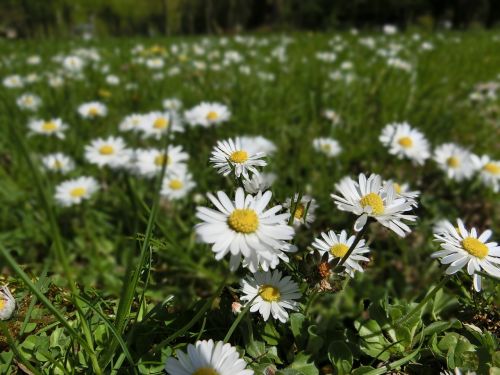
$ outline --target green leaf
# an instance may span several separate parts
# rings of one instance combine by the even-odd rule
[[[351,351],[345,343],[341,341],[332,341],[328,347],[328,357],[331,363],[337,371],[339,375],[349,374],[352,368],[353,360],[353,356]]]
[[[381,328],[376,321],[370,319],[369,321],[362,323],[358,321],[354,322],[355,327],[358,331],[360,338],[360,349],[366,354],[374,358],[377,358],[383,361],[388,360],[391,354],[386,349],[389,345],[389,344],[383,335]]]
[[[317,327],[318,326],[312,325],[310,326],[309,326],[307,331],[309,335],[307,346],[307,351],[311,353],[315,353],[319,351],[322,347],[324,342],[323,338],[322,338],[316,333]]]
[[[290,369],[298,371],[298,374],[309,375],[316,375],[320,374],[314,363],[309,362],[310,356],[304,353],[300,353],[296,355],[296,356],[293,363],[289,366],[289,370]],[[287,372],[286,374],[291,374]]]
[[[268,345],[277,345],[279,341],[280,337],[279,333],[276,329],[272,321],[268,321],[265,326],[264,328],[264,332],[261,337],[265,340]]]

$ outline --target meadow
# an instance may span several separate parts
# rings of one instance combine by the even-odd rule
[[[494,241],[500,241],[500,98],[500,32],[493,31],[400,32],[387,27],[385,32],[301,33],[215,37],[0,41],[0,175],[0,367],[0,374],[91,374],[250,375],[383,374],[500,373],[498,305],[500,249]]]

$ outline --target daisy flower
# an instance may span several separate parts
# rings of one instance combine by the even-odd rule
[[[348,177],[343,178],[335,187],[339,191],[340,195],[331,194],[339,210],[350,211],[359,216],[354,225],[355,231],[360,231],[366,223],[368,217],[372,217],[384,226],[390,229],[403,238],[412,230],[401,220],[416,221],[416,216],[403,213],[412,209],[412,202],[402,197],[397,197],[392,183],[386,182],[383,186],[380,176],[375,174],[369,175],[368,180],[364,174],[359,174],[359,183]]]
[[[282,207],[278,205],[266,210],[273,194],[269,191],[262,194],[252,195],[245,195],[243,188],[237,188],[234,201],[231,201],[224,192],[219,191],[216,198],[213,194],[206,194],[217,210],[205,207],[197,207],[197,218],[203,221],[195,226],[196,234],[201,241],[208,244],[212,244],[212,249],[217,260],[222,259],[226,254],[231,253],[230,262],[230,269],[233,271],[237,269],[243,256],[243,266],[249,268],[251,272],[256,272],[260,266],[266,271],[270,268],[275,268],[281,260],[288,262],[288,258],[285,253],[297,251],[295,247],[290,246],[286,241],[291,240],[294,235],[294,229],[286,223],[290,215],[286,213],[278,214]]]
[[[19,107],[19,108],[28,110],[33,111],[34,111],[40,107],[41,103],[41,99],[37,96],[36,95],[27,93],[22,95],[18,98],[16,102]]]
[[[145,115],[143,121],[142,125],[139,130],[143,132],[145,138],[153,137],[154,138],[159,139],[169,131],[176,132],[180,132],[184,131],[180,121],[180,118],[174,114],[159,112],[152,112]]]
[[[341,121],[340,115],[335,111],[332,109],[325,109],[322,114],[325,118],[331,121],[332,125],[338,125]]]
[[[139,149],[135,151],[134,162],[135,169],[139,175],[146,177],[152,177],[161,172],[163,165],[167,163],[167,173],[184,173],[187,167],[184,163],[189,159],[189,155],[185,152],[183,150],[181,146],[175,146],[173,147],[168,147],[168,154],[161,150],[152,148],[148,149]]]
[[[392,180],[387,180],[389,181],[384,181],[384,185],[387,182],[392,183],[395,192],[397,197],[402,197],[411,202],[412,206],[417,207],[418,205],[417,200],[420,195],[420,191],[415,190],[415,191],[410,190],[410,187],[408,183],[399,183]]]
[[[5,77],[3,80],[3,85],[8,88],[20,88],[24,86],[24,83],[21,76],[17,75],[12,75]]]
[[[452,225],[450,221],[446,219],[441,219],[436,221],[435,221],[432,228],[432,233],[436,235],[437,234],[441,234],[444,232],[446,232],[449,225]]]
[[[87,161],[100,167],[107,166],[114,168],[126,167],[130,162],[132,155],[132,151],[126,147],[125,141],[121,138],[111,136],[107,138],[100,138],[92,140],[90,144],[85,146],[85,157]]]
[[[133,114],[126,116],[119,125],[119,130],[123,132],[132,131],[141,131],[144,126],[144,124],[146,120],[146,116],[142,114]]]
[[[465,149],[453,143],[447,143],[437,147],[434,151],[434,155],[433,157],[439,168],[447,174],[447,177],[456,181],[461,181],[465,179],[469,179],[472,175],[474,171],[474,167],[472,162],[471,153]]]
[[[0,289],[0,320],[6,320],[10,319],[14,311],[16,306],[15,299],[8,288],[9,287],[3,286]]]
[[[288,197],[283,205],[287,209],[291,216],[292,212],[293,206],[297,205],[296,206],[294,214],[293,224],[296,228],[304,224],[307,228],[315,219],[315,211],[318,206],[315,199],[307,195],[302,195],[300,202],[296,203],[299,197],[299,194],[296,193],[292,202]]]
[[[320,152],[324,154],[329,157],[334,157],[338,155],[339,155],[342,150],[342,149],[338,141],[332,138],[326,138],[322,137],[324,138],[317,138],[313,140],[313,146],[315,150]]]
[[[242,147],[240,139],[236,138],[222,141],[218,141],[211,154],[210,161],[220,174],[227,176],[234,170],[235,174],[238,179],[242,174],[245,179],[249,178],[248,171],[258,175],[259,172],[256,167],[262,167],[266,165],[266,161],[261,160],[265,155],[263,152],[253,153]]]
[[[500,188],[500,161],[491,160],[489,156],[485,155],[480,157],[476,155],[472,155],[472,161],[474,166],[479,173],[479,177],[483,184],[491,188],[495,192],[499,192]]]
[[[326,253],[328,252],[329,262],[337,258],[341,259],[345,256],[352,245],[356,237],[355,235],[348,237],[347,233],[344,229],[337,235],[334,231],[330,230],[330,231],[321,233],[321,237],[316,238],[312,244],[313,247],[318,250],[322,257]],[[361,239],[356,245],[356,246],[343,265],[345,268],[345,272],[353,278],[355,271],[363,272],[363,268],[359,264],[360,261],[368,262],[370,259],[363,255],[369,253],[370,249],[366,245],[364,239]]]
[[[91,119],[99,117],[104,117],[107,113],[107,109],[105,105],[99,102],[93,101],[95,102],[90,102],[80,105],[78,109],[78,113],[84,118],[89,118]]]
[[[243,180],[243,184],[244,190],[248,193],[252,194],[256,194],[260,191],[261,192],[267,190],[274,182],[277,178],[276,174],[272,173],[261,173],[257,174],[252,174],[251,178]]]
[[[38,134],[48,136],[54,136],[60,139],[65,139],[64,131],[69,127],[63,123],[61,119],[53,119],[51,120],[32,120],[28,125],[30,131],[30,135]]]
[[[297,311],[299,307],[299,303],[295,300],[301,297],[297,283],[292,280],[290,276],[282,277],[281,271],[257,272],[241,281],[242,292],[244,295],[239,299],[251,303],[250,312],[259,312],[266,322],[272,314],[273,319],[277,319],[285,324],[289,317],[287,310]]]
[[[181,173],[168,173],[163,180],[161,189],[160,194],[165,197],[171,200],[176,200],[184,198],[196,185],[193,180],[192,175],[186,171],[187,172]]]
[[[199,125],[205,127],[207,127],[225,122],[229,120],[231,114],[227,106],[219,103],[213,103],[203,102],[198,105],[187,111],[186,111],[184,115],[186,120],[190,125],[194,126]]]
[[[65,57],[62,62],[63,67],[68,71],[74,73],[80,72],[83,68],[85,64],[84,60],[77,56],[71,55]]]
[[[492,234],[492,230],[487,230],[479,235],[475,228],[470,229],[470,231],[466,229],[462,220],[458,219],[456,229],[450,222],[445,225],[446,230],[433,236],[440,243],[442,249],[432,254],[431,258],[438,258],[442,264],[450,265],[446,270],[446,274],[454,274],[467,265],[467,273],[473,277],[473,284],[476,291],[481,291],[481,276],[476,272],[484,272],[496,278],[500,278],[500,246],[495,242],[487,242]]]
[[[259,153],[263,153],[267,155],[273,154],[276,150],[276,145],[271,141],[261,136],[243,136],[239,138],[241,143],[241,147],[251,153],[255,154]]]
[[[162,103],[164,109],[172,111],[179,111],[182,107],[182,103],[179,99],[175,98],[167,98],[169,99],[164,99]]]
[[[75,165],[74,161],[69,157],[62,153],[53,153],[42,157],[42,163],[46,169],[50,171],[59,172],[63,174],[67,173],[74,169]]]
[[[422,133],[416,129],[411,127],[408,123],[404,122],[405,123],[393,123],[386,125],[383,129],[379,139],[383,145],[389,149],[389,153],[398,157],[399,159],[406,158],[411,160],[418,165],[423,165],[430,156],[428,141]]]
[[[175,351],[178,359],[171,357],[167,358],[165,368],[168,375],[254,375],[254,370],[246,369],[247,365],[245,361],[241,358],[235,347],[220,341],[216,343],[211,340],[196,341],[195,345],[190,344],[187,348],[187,354],[179,350]]]
[[[70,206],[76,204],[80,204],[84,200],[88,199],[99,189],[99,185],[95,179],[91,177],[84,176],[78,178],[65,181],[59,184],[56,188],[55,198],[58,203],[63,206]]]

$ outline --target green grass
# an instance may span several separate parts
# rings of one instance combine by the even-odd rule
[[[498,332],[497,280],[485,277],[483,293],[472,292],[470,278],[463,272],[451,279],[422,309],[412,310],[442,278],[444,268],[428,256],[439,246],[433,242],[431,228],[435,220],[462,218],[470,225],[494,230],[497,242],[500,225],[498,195],[474,180],[458,183],[448,180],[431,160],[420,168],[390,155],[377,138],[388,122],[407,121],[425,134],[433,146],[454,141],[477,153],[500,159],[498,99],[474,104],[467,98],[479,82],[499,81],[500,51],[495,32],[422,34],[419,43],[410,34],[387,37],[373,35],[381,48],[393,42],[403,46],[399,56],[413,65],[411,73],[387,67],[386,60],[357,42],[363,35],[339,34],[344,47],[334,63],[319,62],[314,53],[332,50],[330,34],[293,34],[285,62],[270,58],[271,51],[282,43],[279,35],[255,37],[270,40],[267,46],[246,45],[230,39],[225,47],[211,37],[205,54],[197,56],[189,49],[185,61],[170,53],[163,72],[178,65],[182,73],[155,81],[150,70],[132,62],[131,50],[136,44],[169,46],[200,44],[201,38],[153,39],[114,39],[91,41],[0,41],[0,76],[37,73],[41,80],[22,89],[0,89],[0,271],[16,297],[18,308],[12,319],[0,323],[0,372],[9,374],[30,367],[41,373],[161,373],[166,357],[198,339],[228,340],[237,346],[258,375],[270,364],[285,374],[352,373],[383,373],[396,368],[407,373],[425,373],[458,367],[484,373],[500,364],[496,336]],[[275,142],[277,149],[265,169],[279,175],[273,189],[273,201],[282,202],[296,192],[310,192],[320,205],[312,228],[299,230],[293,242],[300,248],[288,267],[279,266],[301,284],[301,308],[287,324],[263,320],[254,313],[237,319],[230,310],[245,270],[229,274],[227,261],[216,262],[209,246],[196,243],[193,228],[196,223],[194,194],[219,191],[234,192],[234,182],[219,176],[207,162],[215,141],[239,135],[261,135]],[[188,109],[204,100],[226,103],[232,112],[231,121],[217,128],[188,128],[172,140],[190,153],[189,167],[198,185],[188,198],[173,203],[158,199],[159,179],[146,180],[127,173],[97,168],[84,160],[83,147],[96,137],[118,134],[118,125],[127,114],[160,110],[163,98],[178,97]],[[366,271],[351,279],[334,279],[332,292],[316,291],[307,249],[321,231],[351,229],[354,216],[336,209],[330,196],[340,177],[370,172],[408,183],[423,193],[416,211],[419,219],[411,235],[403,240],[373,224],[365,235],[373,252]],[[51,59],[58,54],[68,54],[77,47],[96,47],[102,61],[86,68],[84,80],[67,79],[60,89],[47,86],[46,73],[60,71],[60,64]],[[52,198],[57,183],[81,175],[95,176],[103,187],[89,202],[69,208],[59,208]],[[239,73],[239,63],[225,67],[218,71],[196,71],[192,60],[206,61],[211,53],[238,49],[253,72],[249,76]],[[70,126],[65,140],[27,135],[29,118],[61,117]],[[38,156],[57,151],[73,156],[78,167],[66,177],[41,171]],[[103,100],[110,113],[95,122],[78,117],[77,106],[90,100]],[[333,160],[313,151],[312,139],[323,136],[336,138],[344,150]],[[34,114],[16,106],[16,98],[27,91],[39,95],[44,105]],[[349,84],[327,78],[343,61],[352,61],[355,80]],[[165,141],[144,140],[121,132],[130,147],[165,147]],[[321,112],[331,107],[341,116],[342,124],[334,128]],[[103,65],[122,80],[119,86],[106,85]],[[29,66],[24,60],[35,53],[43,59],[39,66]],[[257,72],[273,73],[276,79],[271,83],[256,77]],[[425,40],[434,43],[433,51],[422,51],[417,47]],[[106,98],[98,96],[103,88],[112,94]],[[125,89],[127,83],[137,83],[137,89]],[[398,326],[397,322],[411,311],[411,316]],[[480,334],[469,325],[479,326]]]

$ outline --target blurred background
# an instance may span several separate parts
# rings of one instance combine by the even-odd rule
[[[65,36],[81,35],[85,36],[168,35],[181,35],[233,33],[243,31],[312,30],[345,29],[354,27],[364,29],[391,23],[402,29],[415,26],[426,29],[447,28],[465,29],[470,28],[490,28],[500,24],[500,0],[494,0],[217,0],[0,0],[0,35],[11,38]]]

